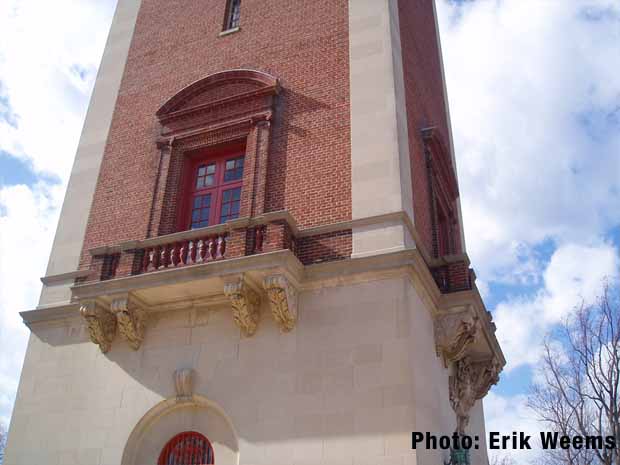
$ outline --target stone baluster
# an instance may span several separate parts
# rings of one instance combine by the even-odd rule
[[[172,247],[172,253],[171,260],[173,267],[177,267],[180,262],[181,246],[179,243],[174,243]]]
[[[216,259],[220,259],[224,258],[225,254],[226,246],[226,240],[225,235],[221,234],[223,235],[218,236],[217,239],[217,246]]]

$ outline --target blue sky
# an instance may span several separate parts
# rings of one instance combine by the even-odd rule
[[[604,276],[617,280],[620,266],[620,72],[620,3],[616,0],[437,0],[468,250],[487,306],[493,313],[508,363],[500,383],[485,400],[487,429],[505,431],[539,429],[525,404],[528,386],[537,379],[536,370],[542,337],[569,314],[579,299],[594,300]],[[0,341],[0,422],[9,420],[28,334],[17,313],[36,305],[70,168],[115,4],[115,0],[4,0],[0,5],[0,147]],[[516,456],[522,464],[538,452]]]

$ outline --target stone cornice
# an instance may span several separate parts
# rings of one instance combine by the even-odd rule
[[[54,275],[50,275],[39,278],[43,284],[47,286],[53,285],[59,283],[67,282],[71,282],[78,278],[86,276],[89,274],[88,270],[78,270],[70,272]]]
[[[275,274],[278,269],[294,287],[300,291],[335,285],[342,285],[400,276],[407,276],[416,283],[416,288],[424,293],[424,300],[428,302],[430,311],[436,315],[441,295],[418,249],[410,249],[391,253],[303,266],[290,250],[285,250],[213,262],[176,269],[169,269],[99,282],[81,284],[73,287],[73,296],[75,300],[94,298],[101,295],[114,295],[166,284],[173,275],[175,283],[190,282],[199,278],[206,278],[246,272],[253,270],[263,270],[267,273]],[[79,306],[77,302],[42,309],[20,312],[25,323],[55,320],[78,315]],[[147,311],[171,311],[199,306],[220,305],[227,302],[223,293],[221,297],[210,296],[200,300],[177,300],[165,302],[153,309],[147,307]]]
[[[101,301],[111,314],[116,315],[118,327],[132,347],[138,348],[144,335],[143,323],[149,313],[175,310],[229,306],[233,304],[235,320],[246,336],[252,335],[257,329],[259,307],[258,300],[268,302],[272,315],[283,332],[294,330],[297,318],[297,295],[300,291],[401,277],[408,277],[434,320],[436,350],[446,367],[451,368],[466,358],[474,363],[485,363],[491,359],[498,373],[506,363],[495,334],[495,327],[475,285],[471,290],[445,294],[441,293],[420,250],[413,248],[390,253],[303,266],[290,249],[155,271],[138,275],[76,285],[72,287],[73,298],[77,302],[93,300]],[[21,313],[26,324],[77,316],[77,306],[73,305]],[[174,285],[196,290],[211,285],[209,292],[168,301],[161,301],[162,293],[150,294],[155,290]],[[290,220],[288,213],[265,214],[259,221]],[[128,305],[118,305],[120,295]],[[132,307],[130,301],[140,302]],[[149,296],[159,295],[154,301]]]
[[[33,310],[29,310],[20,312],[23,322],[32,329],[31,325],[39,323],[48,323],[54,321],[66,320],[68,318],[74,318],[79,316],[80,305],[77,303],[66,303],[59,305],[50,305],[45,307],[41,307]]]
[[[176,284],[195,280],[199,278],[219,277],[223,275],[246,272],[253,270],[267,270],[280,267],[286,268],[288,272],[301,277],[304,271],[303,266],[290,250],[281,250],[279,251],[217,261],[178,268],[172,268],[155,271],[149,273],[78,285],[72,287],[73,297],[77,299],[89,298],[104,294],[112,294],[132,291],[169,284],[173,276]]]

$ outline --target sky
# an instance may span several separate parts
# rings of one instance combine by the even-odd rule
[[[536,379],[543,337],[568,315],[581,300],[594,300],[605,277],[617,282],[620,272],[620,41],[620,0],[437,0],[437,4],[462,203],[467,250],[478,277],[477,284],[497,324],[497,335],[508,361],[500,382],[484,400],[488,431],[541,430],[525,403],[529,387]],[[0,4],[0,140],[0,394],[0,422],[9,421],[28,335],[17,312],[36,307],[61,205],[87,106],[116,2],[112,0],[3,0]],[[534,459],[538,451],[513,453],[519,465]]]

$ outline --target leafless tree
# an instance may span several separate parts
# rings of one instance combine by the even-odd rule
[[[491,456],[490,464],[493,465],[516,465],[516,460],[511,457],[507,455],[503,455],[498,454]]]
[[[594,305],[581,304],[570,318],[566,320],[559,330],[551,334],[546,340],[541,367],[543,382],[534,386],[529,399],[529,404],[549,430],[573,437],[610,436],[614,438],[616,446],[620,447],[620,307],[617,290],[604,283],[602,295]],[[616,448],[605,448],[605,442],[602,448],[575,448],[547,450],[542,459],[544,464],[591,465],[620,465],[620,450]]]

